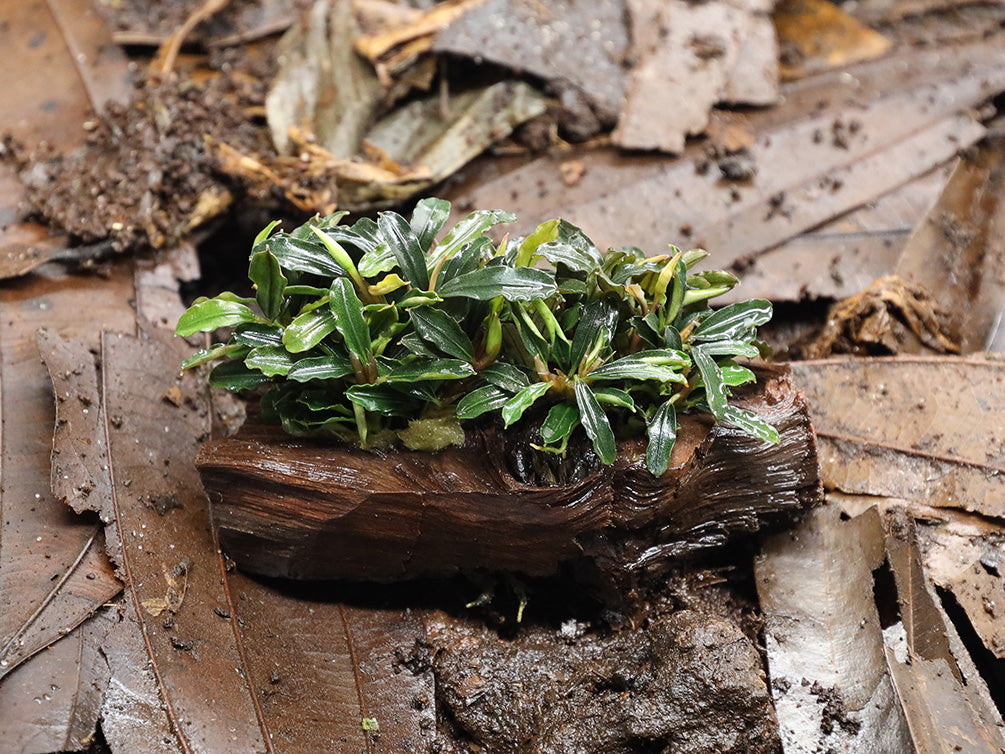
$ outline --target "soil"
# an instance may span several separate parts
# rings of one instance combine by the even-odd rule
[[[213,136],[248,154],[270,151],[264,127],[248,117],[247,109],[261,105],[265,93],[261,83],[238,75],[223,74],[202,85],[170,79],[161,83],[140,86],[127,105],[112,104],[102,118],[92,121],[84,146],[65,155],[44,144],[29,151],[8,140],[5,149],[13,160],[26,187],[31,217],[65,230],[84,244],[109,237],[115,250],[176,245],[196,227],[221,213],[243,189],[217,169],[216,158],[206,149],[205,136]]]

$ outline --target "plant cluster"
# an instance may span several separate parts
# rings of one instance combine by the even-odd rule
[[[472,212],[436,242],[451,207],[443,199],[423,199],[408,220],[392,211],[341,226],[345,212],[315,219],[289,233],[274,233],[274,222],[254,240],[248,271],[256,296],[246,299],[228,292],[195,301],[177,323],[179,336],[233,327],[228,340],[194,354],[183,367],[221,361],[209,374],[212,384],[236,390],[268,385],[262,411],[295,435],[331,435],[366,447],[400,439],[408,448],[435,449],[464,441],[460,423],[487,414],[497,415],[506,427],[536,418],[537,449],[564,454],[573,433],[581,426],[603,464],[615,461],[617,436],[648,434],[647,466],[657,476],[667,469],[681,411],[703,411],[766,442],[778,442],[777,431],[756,414],[728,402],[731,388],[754,380],[754,373],[734,359],[759,355],[756,329],[771,317],[771,303],[756,299],[711,310],[708,302],[732,289],[739,281],[725,271],[691,271],[707,252],[670,247],[670,253],[649,258],[634,246],[601,252],[580,229],[562,220],[546,221],[527,237],[493,241],[486,232],[515,216],[498,210]]]

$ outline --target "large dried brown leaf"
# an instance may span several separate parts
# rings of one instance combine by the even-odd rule
[[[569,156],[542,158],[465,193],[465,206],[505,206],[522,218],[515,231],[526,232],[543,219],[559,215],[579,225],[601,245],[632,243],[654,253],[667,241],[705,246],[715,252],[718,265],[744,261],[794,236],[887,193],[952,157],[961,144],[974,142],[984,130],[967,116],[954,113],[1005,88],[1005,52],[997,41],[938,52],[910,52],[846,70],[843,76],[824,74],[787,87],[785,105],[747,119],[757,139],[748,152],[759,170],[749,183],[727,183],[701,150],[689,150],[681,161],[621,156],[599,150],[577,155],[584,165],[581,179],[571,187],[562,182],[559,163]],[[821,102],[826,103],[822,112],[813,109]]]
[[[844,492],[918,500],[934,507],[952,507],[1000,518],[1005,514],[1005,431],[1000,420],[1005,400],[1005,363],[977,358],[944,358],[906,357],[859,360],[829,360],[793,363],[794,378],[809,400],[819,443],[822,478],[826,487]]]

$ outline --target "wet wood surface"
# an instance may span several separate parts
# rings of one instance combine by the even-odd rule
[[[645,469],[643,444],[625,443],[616,465],[600,468],[573,485],[543,488],[518,481],[508,469],[502,444],[491,432],[470,437],[468,446],[430,454],[396,451],[367,453],[284,436],[277,427],[253,421],[232,438],[204,443],[196,461],[211,501],[222,545],[240,567],[258,573],[299,578],[341,578],[384,581],[484,568],[542,576],[554,573],[559,564],[586,553],[612,570],[633,571],[696,549],[721,544],[732,534],[757,530],[766,519],[799,512],[819,501],[815,445],[804,400],[784,374],[775,374],[745,399],[745,404],[777,427],[783,440],[775,447],[698,416],[685,416],[667,473],[657,480]]]

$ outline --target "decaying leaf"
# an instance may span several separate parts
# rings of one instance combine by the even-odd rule
[[[880,34],[866,26],[827,0],[783,0],[776,7],[772,17],[778,35],[781,52],[781,72],[783,77],[791,79],[825,68],[849,65],[883,55],[890,50],[892,43]]]
[[[931,352],[940,353],[958,353],[961,349],[945,335],[947,314],[924,287],[910,284],[895,274],[875,281],[864,291],[834,305],[819,336],[805,348],[804,356],[810,359],[825,358],[835,354],[850,353],[858,355]]]
[[[1005,363],[977,358],[904,357],[797,362],[792,364],[793,376],[809,401],[819,444],[822,477],[825,487],[848,493],[918,500],[936,508],[951,507],[1000,518],[1005,514],[1005,432],[999,419],[1005,394],[1000,388],[1005,376]]]
[[[614,144],[631,149],[657,149],[678,154],[684,149],[685,137],[703,132],[708,124],[710,110],[718,101],[764,105],[776,102],[778,94],[777,56],[775,36],[762,3],[727,2],[692,4],[679,0],[629,0],[626,4],[631,19],[633,67],[628,77],[626,102],[612,137]]]
[[[959,162],[941,196],[915,230],[905,246],[895,269],[898,275],[925,288],[946,307],[945,326],[950,338],[966,353],[988,350],[1005,352],[1005,327],[1002,320],[1005,306],[1005,202],[1002,198],[1005,185],[1005,136],[997,129],[968,158]]]

